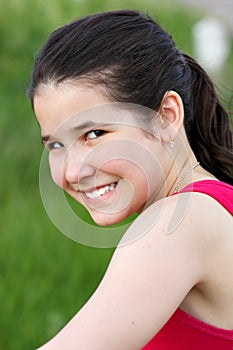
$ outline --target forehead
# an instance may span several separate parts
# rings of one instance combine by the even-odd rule
[[[50,83],[39,87],[34,99],[34,111],[42,130],[45,129],[50,132],[57,126],[81,111],[92,108],[94,106],[102,105],[108,103],[109,101],[106,97],[102,95],[97,87],[90,88],[84,85],[76,84],[72,84],[65,82],[60,84]]]
[[[150,109],[138,105],[116,102],[112,102],[104,93],[100,86],[87,86],[84,84],[72,83],[63,83],[59,84],[49,83],[51,84],[41,85],[34,98],[34,110],[43,134],[48,135],[54,134],[58,129],[63,130],[77,129],[83,125],[85,126],[99,124],[117,124],[131,126],[141,126],[143,119],[147,120],[152,118],[154,114]]]

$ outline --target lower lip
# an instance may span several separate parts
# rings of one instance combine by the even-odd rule
[[[116,196],[117,192],[118,183],[117,183],[114,189],[105,193],[102,195],[96,198],[91,198],[87,197],[85,193],[83,193],[83,196],[86,202],[88,202],[88,203],[93,205],[109,199],[114,196]]]

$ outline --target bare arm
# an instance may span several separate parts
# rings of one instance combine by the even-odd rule
[[[171,197],[166,199],[162,204],[163,208],[161,212],[161,203],[157,202],[147,210],[135,221],[126,234],[131,235],[134,230],[143,230],[147,222],[160,211],[159,217],[154,225],[139,239],[130,244],[117,248],[106,273],[102,281],[96,291],[85,305],[61,332],[38,350],[85,350],[89,349],[96,350],[133,350],[141,349],[162,327],[180,304],[192,287],[202,279],[205,261],[205,252],[200,247],[200,234],[197,238],[198,222],[192,222],[193,215],[198,209],[195,204],[190,206],[185,216],[176,229],[168,235],[166,231],[169,217],[176,205],[176,199]],[[186,195],[182,195],[185,202]]]

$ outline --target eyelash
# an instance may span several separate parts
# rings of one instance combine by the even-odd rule
[[[107,133],[107,131],[99,129],[95,130],[92,130],[86,133],[85,136],[85,141],[96,139],[99,137],[100,137],[106,133]],[[96,133],[96,137],[92,138],[88,138],[88,135],[92,133]]]
[[[97,139],[99,137],[100,137],[106,133],[108,132],[103,130],[98,129],[96,130],[92,130],[86,133],[84,137],[85,139],[85,141]],[[64,145],[61,143],[57,141],[53,142],[52,142],[47,145],[47,146],[50,151],[53,150],[62,148]],[[96,137],[90,138],[87,136],[92,133],[96,133]],[[58,147],[56,146],[54,145],[58,145]]]
[[[64,146],[63,145],[63,144],[57,141],[49,143],[47,147],[48,147],[49,150],[59,149]],[[56,144],[60,146],[59,147],[55,147]]]

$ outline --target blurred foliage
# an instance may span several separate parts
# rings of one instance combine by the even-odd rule
[[[144,1],[120,0],[116,1],[66,0],[0,0],[0,116],[1,176],[0,196],[1,200],[0,241],[0,297],[1,301],[0,328],[0,350],[27,350],[34,349],[54,335],[77,311],[89,297],[100,281],[113,252],[113,249],[97,249],[79,245],[62,235],[51,223],[42,205],[38,185],[38,173],[42,148],[39,129],[26,96],[26,90],[30,80],[31,69],[34,55],[52,30],[80,16],[111,9],[132,8],[146,11],[160,22],[171,33],[182,50],[192,53],[191,27],[201,16],[179,8],[175,4],[165,8],[162,2]],[[231,57],[225,73],[226,77],[232,77],[233,55]],[[224,82],[232,88],[232,80]]]

